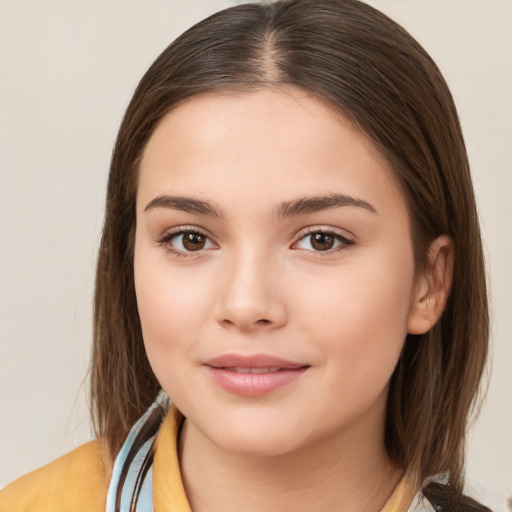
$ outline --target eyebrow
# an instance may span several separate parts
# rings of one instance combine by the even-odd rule
[[[300,199],[284,202],[280,205],[276,211],[276,215],[282,218],[304,214],[314,213],[319,211],[349,206],[362,208],[378,215],[376,208],[366,201],[348,195],[340,194],[331,194],[324,196],[305,197]]]
[[[324,196],[305,197],[281,203],[274,212],[273,216],[283,218],[313,213],[325,210],[349,206],[363,208],[375,214],[378,213],[374,206],[364,200],[347,195],[341,194],[332,194]],[[225,216],[220,208],[213,203],[188,197],[163,195],[155,198],[148,203],[143,211],[150,211],[159,208],[171,209],[196,214],[222,218]]]
[[[148,203],[143,211],[149,211],[158,208],[164,208],[188,212],[188,213],[218,217],[222,217],[224,216],[221,209],[209,202],[187,197],[162,195],[155,198]]]

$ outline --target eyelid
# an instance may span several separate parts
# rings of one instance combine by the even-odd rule
[[[345,231],[338,228],[322,226],[311,226],[300,231],[296,236],[296,240],[292,243],[292,248],[301,241],[308,236],[317,233],[332,235],[341,241],[342,246],[324,251],[319,251],[300,249],[298,250],[304,250],[321,256],[322,255],[332,254],[341,250],[345,250],[356,243],[353,237],[349,236]]]
[[[195,251],[181,251],[169,245],[169,242],[178,236],[189,233],[195,233],[205,237],[215,246],[214,248],[218,248],[218,243],[213,239],[215,238],[205,230],[197,226],[189,225],[179,226],[165,231],[164,233],[155,239],[155,243],[160,246],[165,246],[169,252],[173,253],[178,256],[186,257],[191,256],[197,256],[204,252],[212,249],[212,248],[202,249]]]
[[[189,233],[191,232],[200,234],[210,239],[211,241],[212,237],[205,229],[192,225],[181,225],[166,230],[160,235],[156,237],[155,241],[159,242],[170,237],[179,235],[180,234]]]
[[[331,234],[338,236],[343,239],[350,243],[355,243],[353,235],[346,231],[340,228],[336,228],[331,226],[319,225],[310,226],[301,230],[297,233],[296,238],[298,240],[310,234],[316,233],[320,233]]]

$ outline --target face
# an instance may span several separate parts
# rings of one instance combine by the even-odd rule
[[[386,163],[373,145],[345,119],[309,94],[290,88],[283,91],[268,89],[250,93],[212,93],[194,97],[165,116],[148,143],[141,164],[137,200],[137,223],[135,249],[135,285],[144,340],[150,363],[162,387],[195,428],[218,447],[233,452],[269,455],[300,450],[319,442],[362,435],[382,438],[388,382],[398,360],[411,321],[416,285],[409,219],[405,203]]]

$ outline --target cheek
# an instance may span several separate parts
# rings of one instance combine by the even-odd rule
[[[384,387],[392,374],[400,355],[407,332],[407,324],[411,302],[411,292],[414,282],[414,266],[411,254],[396,254],[391,250],[386,257],[367,259],[362,258],[329,276],[329,280],[323,283],[317,279],[309,288],[315,291],[304,300],[302,308],[308,319],[304,326],[310,333],[309,337],[316,337],[333,383],[343,380],[346,389],[358,390],[367,387]]]
[[[404,328],[411,304],[412,291],[414,282],[414,266],[411,258],[396,258],[392,253],[383,258],[354,258],[343,267],[323,274],[317,273],[303,276],[299,286],[292,295],[302,302],[301,308],[311,311],[310,319],[313,325],[323,325],[336,331],[340,324],[357,327],[363,331],[381,326]],[[385,335],[388,328],[381,333]]]
[[[173,401],[182,402],[186,387],[182,383],[187,381],[187,387],[193,386],[194,374],[190,369],[195,360],[196,348],[201,335],[205,307],[204,298],[198,297],[194,287],[178,282],[167,274],[158,272],[158,266],[145,266],[136,270],[136,292],[144,342],[146,353],[152,369],[161,386]]]
[[[176,360],[173,354],[185,354],[192,350],[199,337],[207,313],[211,308],[208,294],[198,281],[197,274],[173,268],[161,253],[136,246],[134,267],[136,294],[144,341],[149,359],[156,374],[160,381],[159,365],[173,364]]]

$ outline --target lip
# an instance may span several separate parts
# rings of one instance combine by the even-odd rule
[[[299,379],[310,366],[272,356],[263,354],[245,355],[229,354],[208,360],[204,364],[215,383],[227,391],[240,396],[253,397],[260,396],[270,393]]]

